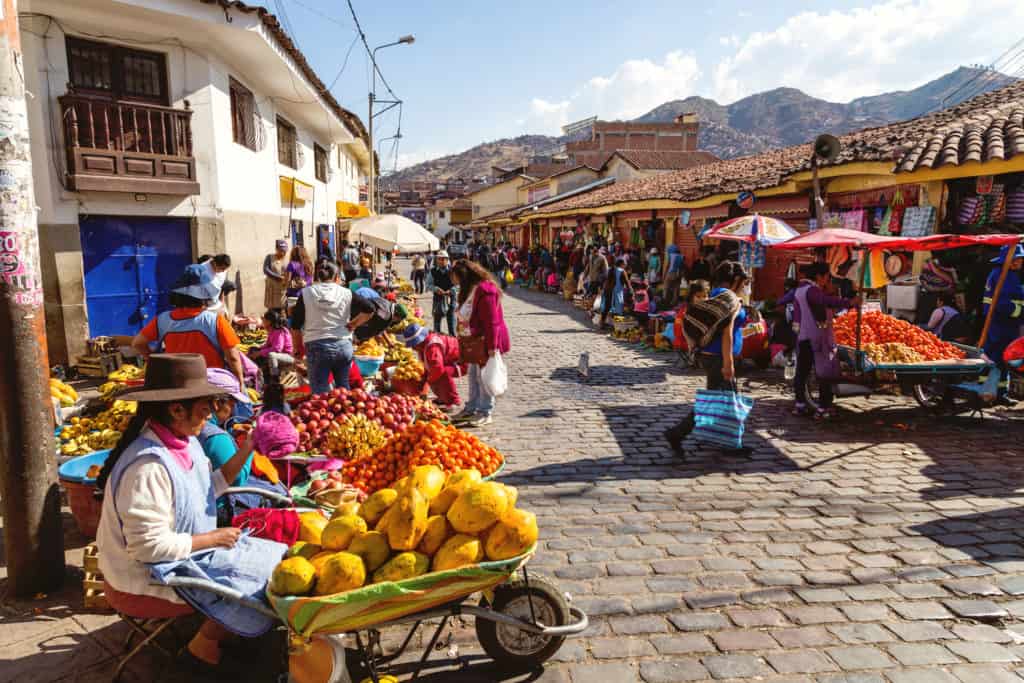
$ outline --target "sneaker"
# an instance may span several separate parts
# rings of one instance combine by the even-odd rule
[[[486,414],[488,415],[479,415],[465,423],[465,427],[477,428],[492,424],[493,420],[492,415]]]
[[[475,411],[469,410],[464,409],[463,411],[451,417],[451,421],[454,423],[458,423],[467,422],[473,420],[477,415]]]

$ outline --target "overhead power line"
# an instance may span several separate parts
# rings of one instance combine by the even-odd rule
[[[396,100],[400,99],[394,92],[388,83],[380,69],[373,58],[373,53],[367,41],[355,11],[351,0],[347,0],[347,4],[350,10],[351,15],[355,24],[356,30],[363,44],[374,70],[391,96]]]
[[[290,1],[309,12],[318,16],[325,20],[345,28],[351,28],[351,26],[334,17],[333,17],[322,11],[299,0],[290,0]]]

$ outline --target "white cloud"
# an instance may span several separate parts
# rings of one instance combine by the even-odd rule
[[[595,114],[605,119],[634,118],[668,100],[684,97],[691,94],[701,74],[696,58],[681,51],[672,51],[659,62],[648,59],[632,59],[622,63],[609,75],[598,75],[589,79],[567,97],[559,101],[552,101],[536,97],[532,99],[525,125],[527,130],[552,134],[557,133],[560,125]]]
[[[809,11],[792,16],[775,29],[751,33],[738,42],[735,53],[726,57],[711,70],[710,92],[723,104],[755,92],[782,86],[792,86],[816,96],[835,101],[844,101],[889,90],[911,88],[965,63],[990,61],[1017,39],[1024,16],[1024,5],[1008,0],[986,0],[980,3],[958,2],[954,0],[891,0],[866,7],[823,13]]]

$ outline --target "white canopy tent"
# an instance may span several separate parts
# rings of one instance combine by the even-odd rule
[[[415,222],[399,214],[383,214],[385,215],[371,216],[353,221],[348,234],[349,242],[362,241],[376,248],[391,251],[397,247],[398,251],[404,253],[434,251],[440,249],[440,243],[437,237]]]

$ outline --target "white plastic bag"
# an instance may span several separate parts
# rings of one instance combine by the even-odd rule
[[[507,391],[508,383],[507,367],[502,358],[500,352],[496,352],[491,356],[481,372],[481,381],[483,390],[490,396],[497,398],[501,396]]]

